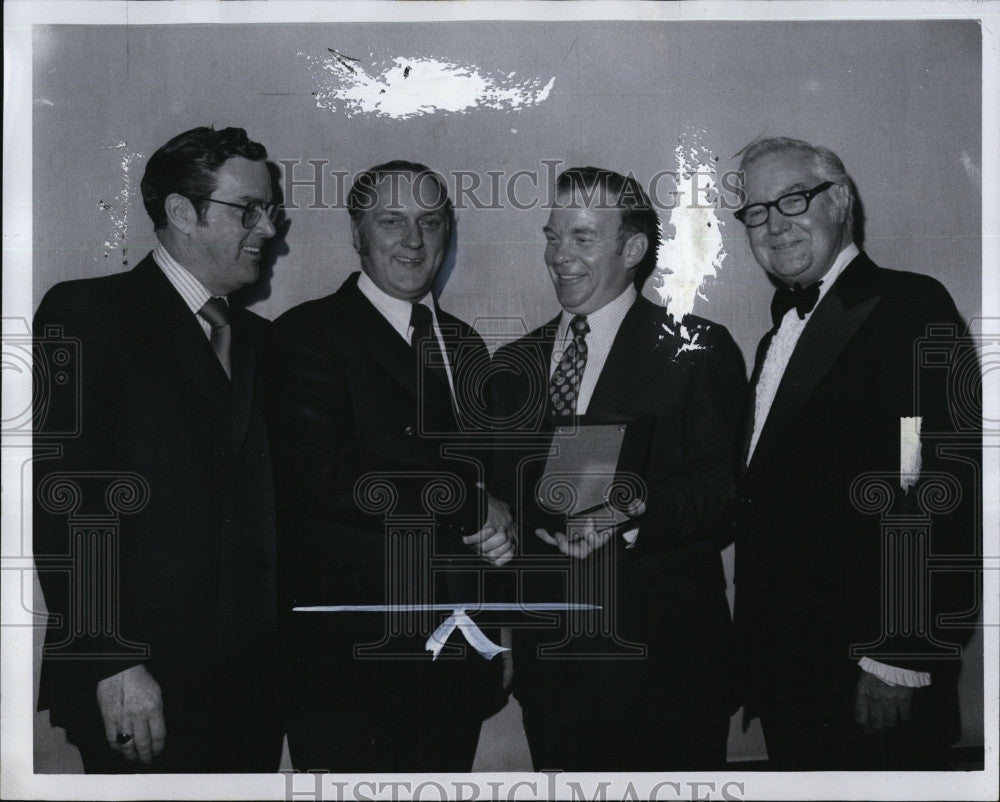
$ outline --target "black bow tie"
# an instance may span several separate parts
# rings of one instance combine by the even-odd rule
[[[793,288],[783,285],[777,289],[772,300],[771,309],[772,320],[775,327],[779,326],[786,313],[791,309],[795,308],[800,320],[804,319],[806,314],[812,311],[818,300],[822,281],[818,281],[802,289],[797,283]]]

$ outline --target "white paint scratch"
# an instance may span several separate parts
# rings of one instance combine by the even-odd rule
[[[709,151],[699,143],[701,131],[682,136],[674,152],[680,194],[677,207],[671,210],[669,219],[675,233],[670,239],[662,236],[655,270],[652,278],[654,286],[667,310],[679,324],[692,310],[697,297],[705,297],[702,291],[706,279],[715,277],[726,255],[721,229],[724,224],[714,207],[717,191],[717,173],[716,164]],[[693,348],[696,342],[682,326],[682,334]],[[695,185],[700,191],[693,191]]]
[[[960,161],[967,175],[979,186],[981,186],[982,180],[982,173],[980,168],[973,160],[966,150],[960,153]]]
[[[112,145],[102,148],[106,150],[124,150],[119,166],[122,172],[119,191],[111,204],[103,200],[98,201],[98,208],[107,214],[111,225],[110,238],[104,241],[104,258],[108,258],[114,250],[120,247],[122,252],[122,266],[128,267],[128,230],[132,191],[132,184],[130,169],[135,161],[143,157],[143,153],[134,153],[127,151],[127,143],[123,140],[116,140]]]
[[[54,102],[45,97],[39,97],[34,100],[34,105],[38,106],[49,107],[54,107]]]
[[[544,84],[541,78],[516,78],[516,72],[489,75],[474,65],[463,65],[436,59],[398,56],[389,61],[373,62],[367,70],[355,59],[332,50],[328,56],[318,57],[300,53],[315,69],[319,88],[315,94],[318,107],[348,116],[369,115],[401,119],[440,112],[460,113],[479,108],[509,111],[517,111],[544,102],[554,85],[554,77]]]

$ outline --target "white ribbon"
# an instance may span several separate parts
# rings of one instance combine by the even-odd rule
[[[466,614],[464,608],[457,608],[428,638],[425,645],[425,649],[432,652],[434,661],[456,627],[460,628],[467,642],[481,655],[489,660],[504,651],[509,651],[508,647],[501,647],[491,641]]]
[[[432,652],[434,661],[455,629],[460,628],[467,642],[483,657],[490,659],[508,649],[495,644],[484,634],[466,613],[466,608],[443,604],[402,605],[337,605],[294,607],[293,612],[403,612],[452,610],[452,614],[430,635],[425,644],[425,649]],[[598,605],[575,603],[509,603],[487,602],[474,605],[475,610],[518,612],[546,612],[593,609],[601,609]]]

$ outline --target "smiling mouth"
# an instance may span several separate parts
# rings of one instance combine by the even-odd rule
[[[556,274],[559,282],[564,283],[569,283],[577,281],[582,279],[585,277],[582,275],[568,274],[569,275]]]
[[[416,267],[424,263],[424,257],[407,257],[397,256],[394,257],[396,261],[409,266]]]
[[[253,255],[258,256],[261,254],[261,246],[256,246],[244,245],[243,250]]]
[[[772,246],[772,249],[778,251],[786,250],[802,243],[802,240],[795,240],[797,241],[788,242],[779,244]]]

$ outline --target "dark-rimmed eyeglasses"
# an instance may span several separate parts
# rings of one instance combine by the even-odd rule
[[[733,215],[748,228],[759,227],[768,221],[770,208],[775,207],[785,216],[799,216],[808,210],[811,200],[817,195],[835,185],[835,182],[826,181],[810,189],[788,193],[771,202],[752,204],[736,211]]]
[[[280,204],[276,201],[272,201],[266,204],[259,201],[254,201],[244,205],[210,198],[205,198],[204,200],[242,210],[243,214],[242,219],[242,224],[245,229],[253,229],[257,224],[262,216],[266,214],[270,221],[275,222]]]

